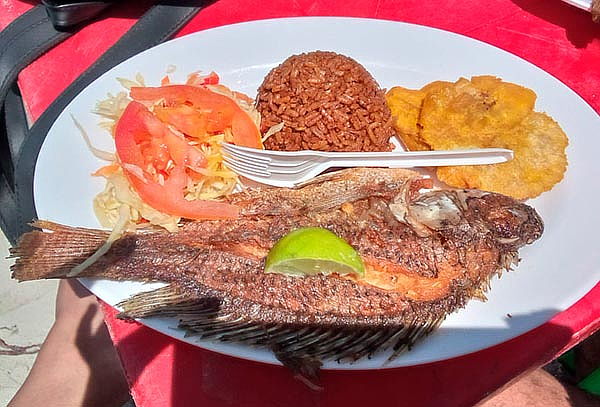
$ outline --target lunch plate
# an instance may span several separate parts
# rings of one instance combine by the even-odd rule
[[[96,80],[71,102],[52,127],[42,147],[36,167],[34,185],[35,201],[39,218],[74,226],[99,227],[91,206],[94,196],[104,189],[104,179],[89,175],[105,163],[91,153],[71,119],[71,114],[84,126],[96,147],[115,151],[110,133],[98,127],[101,118],[91,112],[98,101],[123,90],[117,78],[133,78],[140,72],[148,85],[157,85],[168,71],[173,82],[184,81],[188,74],[196,71],[217,72],[225,85],[254,97],[257,89],[267,72],[291,55],[316,50],[334,51],[351,57],[366,67],[383,88],[398,85],[415,89],[435,80],[455,81],[460,77],[492,75],[532,88],[538,95],[536,110],[548,113],[560,124],[571,140],[567,150],[569,165],[564,180],[551,190],[528,202],[538,210],[545,222],[545,232],[540,240],[520,250],[522,260],[515,270],[493,279],[487,302],[472,300],[466,308],[449,316],[439,329],[408,352],[388,364],[386,352],[352,364],[327,361],[323,368],[338,369],[377,369],[433,362],[477,351],[509,340],[544,323],[585,295],[599,281],[600,251],[595,237],[600,229],[600,217],[598,213],[600,168],[598,164],[600,118],[596,112],[575,93],[557,79],[535,66],[514,55],[479,41],[441,30],[398,22],[351,18],[309,17],[264,20],[219,27],[181,37],[148,50],[120,64]],[[167,335],[216,352],[268,363],[279,363],[269,350],[232,343],[223,343],[184,337],[174,318],[149,318],[140,322]],[[81,279],[82,283],[105,302],[114,305],[136,293],[154,288],[156,284]]]

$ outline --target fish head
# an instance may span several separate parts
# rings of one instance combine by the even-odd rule
[[[511,249],[516,249],[532,243],[541,237],[544,227],[542,219],[533,207],[507,196],[495,193],[473,190],[456,190],[456,194],[463,203],[466,217],[477,219],[484,224],[498,243]]]
[[[416,192],[408,193],[403,190],[389,206],[396,219],[410,226],[419,236],[424,237],[430,236],[434,233],[451,228],[461,229],[467,226],[491,235],[498,244],[507,249],[513,250],[532,243],[540,237],[544,228],[543,221],[533,208],[508,196],[479,190],[436,190],[420,191]]]

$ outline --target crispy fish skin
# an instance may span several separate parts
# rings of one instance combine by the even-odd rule
[[[454,298],[451,304],[461,306],[495,274],[511,263],[518,248],[537,239],[543,230],[542,222],[532,208],[501,195],[469,191],[433,191],[421,194],[411,190],[411,184],[419,180],[413,172],[370,169],[334,173],[297,190],[273,189],[250,191],[231,196],[230,200],[242,207],[243,216],[233,221],[221,220],[189,223],[178,233],[159,232],[127,234],[113,244],[111,250],[83,272],[80,276],[180,283],[189,288],[196,284],[216,291],[223,297],[237,298],[298,315],[298,319],[308,322],[326,318],[373,318],[373,325],[381,324],[382,319],[411,321],[420,313],[423,319],[432,319],[447,298]],[[327,228],[346,240],[359,251],[367,266],[366,279],[360,281],[347,277],[319,275],[301,278],[263,273],[264,258],[275,242],[292,230],[308,225]],[[61,277],[91,254],[106,238],[106,232],[73,229],[41,223],[39,227],[51,229],[53,233],[31,232],[12,253],[17,259],[13,269],[15,278],[21,280]],[[266,317],[260,322],[275,323],[280,321]],[[287,216],[280,216],[280,207],[286,208]],[[310,211],[312,203],[318,210]]]

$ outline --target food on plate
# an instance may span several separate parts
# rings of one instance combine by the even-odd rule
[[[435,81],[418,90],[395,87],[386,94],[367,71],[353,59],[333,52],[316,51],[292,56],[265,76],[255,101],[220,84],[217,75],[192,74],[186,84],[173,84],[166,76],[159,87],[147,87],[140,78],[122,82],[130,91],[100,103],[98,111],[110,120],[105,126],[115,135],[116,156],[95,174],[107,178],[107,189],[96,198],[95,207],[102,224],[113,232],[64,226],[39,220],[10,253],[17,259],[11,271],[17,280],[82,277],[166,283],[162,288],[134,295],[120,304],[123,319],[176,315],[180,328],[193,335],[269,347],[284,364],[303,375],[312,375],[324,359],[357,360],[388,349],[391,360],[436,328],[447,315],[465,306],[471,298],[485,299],[491,278],[518,263],[518,249],[539,239],[544,224],[533,208],[517,200],[538,195],[561,179],[565,170],[566,135],[549,116],[534,111],[536,96],[531,90],[487,75],[453,82]],[[514,161],[499,165],[437,168],[438,178],[449,185],[467,189],[436,189],[431,179],[406,169],[358,168],[328,173],[294,188],[247,188],[233,194],[238,177],[223,164],[219,144],[224,141],[243,146],[278,150],[389,151],[396,132],[410,150],[504,147],[515,151]]]
[[[269,346],[286,365],[295,368],[328,358],[355,360],[384,349],[392,349],[392,358],[434,329],[448,314],[462,307],[473,297],[482,297],[492,277],[518,262],[518,249],[537,240],[543,232],[543,223],[533,208],[504,195],[476,190],[432,190],[432,181],[409,169],[346,169],[323,175],[297,189],[273,188],[246,189],[223,199],[238,210],[237,219],[196,221],[184,224],[177,233],[153,230],[128,232],[113,243],[106,253],[80,270],[79,276],[126,280],[166,282],[167,286],[154,291],[138,294],[122,303],[124,318],[135,318],[156,315],[177,315],[182,329],[208,337]],[[20,281],[49,278],[64,278],[96,251],[107,238],[109,232],[64,226],[39,220],[34,226],[40,229],[26,234],[11,252],[16,261],[12,267],[13,277]],[[332,274],[318,273],[299,277],[265,272],[265,257],[282,237],[298,228],[326,228],[353,247],[364,263],[364,273]]]
[[[290,57],[268,73],[258,91],[256,106],[262,117],[261,131],[266,134],[265,148],[275,150],[285,150],[290,151],[307,149],[312,150],[339,151],[391,151],[390,138],[395,135],[391,120],[390,112],[385,101],[385,93],[365,68],[351,58],[333,52],[315,51]]]
[[[386,95],[386,101],[391,112],[394,126],[404,145],[410,150],[429,150],[429,146],[420,139],[420,130],[418,122],[420,117],[423,100],[427,93],[451,84],[450,82],[437,81],[431,83],[420,89],[410,89],[397,86],[389,90]]]
[[[517,126],[513,129],[511,137],[502,138],[503,145],[498,141],[498,147],[513,149],[515,157],[511,162],[487,166],[483,169],[478,166],[450,167],[442,167],[437,170],[437,175],[439,179],[447,184],[464,188],[477,187],[484,190],[499,191],[519,199],[533,198],[550,189],[556,184],[562,180],[567,164],[565,152],[568,142],[565,134],[557,123],[550,117],[544,113],[532,112]]]
[[[96,214],[103,226],[110,227],[123,223],[124,213],[129,226],[150,223],[174,231],[181,218],[200,219],[233,218],[237,216],[237,209],[228,203],[216,200],[231,192],[237,183],[237,175],[223,164],[220,142],[225,141],[246,147],[262,148],[261,136],[258,126],[259,118],[249,98],[218,84],[218,75],[212,73],[206,76],[191,74],[186,84],[172,84],[166,76],[161,87],[147,87],[138,77],[138,82],[126,81],[130,94],[111,98],[100,103],[97,112],[112,120],[106,127],[111,131],[115,141],[116,156],[113,162],[97,171],[96,175],[105,177],[107,181],[106,189],[96,197],[94,204]]]
[[[467,145],[475,143],[482,143],[489,144],[498,136],[513,129],[533,110],[536,98],[535,93],[529,89],[510,83],[504,82],[497,78],[489,76],[478,76],[469,80],[462,78],[451,86],[444,86],[425,93],[419,120],[421,128],[420,137],[426,144],[439,146],[445,149],[457,145]]]
[[[386,94],[398,135],[409,150],[436,150],[494,147],[513,149],[515,158],[508,163],[480,166],[437,167],[437,177],[448,185],[460,188],[474,188],[502,193],[518,199],[533,198],[550,189],[563,178],[567,163],[565,150],[568,143],[567,137],[558,124],[548,115],[534,111],[536,96],[532,90],[515,84],[505,82],[493,76],[477,76],[470,79],[461,78],[456,83],[434,82],[419,90],[412,90],[399,87],[393,88]]]

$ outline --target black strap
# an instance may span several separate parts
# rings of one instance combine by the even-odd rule
[[[35,164],[39,151],[48,131],[56,119],[72,99],[87,86],[102,74],[119,63],[144,50],[160,43],[173,35],[199,11],[205,2],[199,0],[195,1],[177,2],[179,1],[163,2],[154,6],[140,18],[138,22],[115,44],[108,50],[89,68],[80,76],[59,96],[33,125],[30,129],[18,152],[14,175],[14,193],[12,198],[5,196],[0,196],[0,222],[5,218],[2,227],[9,240],[14,244],[20,235],[29,229],[28,224],[36,215],[33,197],[33,180]]]
[[[38,5],[20,16],[0,33],[0,174],[6,178],[6,183],[13,185],[14,159],[23,139],[22,134],[7,136],[12,133],[7,127],[20,127],[17,121],[22,118],[13,116],[15,110],[22,104],[18,97],[19,93],[15,87],[17,76],[21,70],[50,48],[72,35],[73,31],[59,31],[55,29],[47,14],[44,6]],[[12,107],[6,109],[4,101],[9,96]]]
[[[27,117],[18,87],[15,81],[8,91],[5,98],[4,109],[0,113],[0,125],[3,125],[4,132],[0,138],[0,227],[6,231],[16,229],[17,221],[17,217],[13,215],[16,198],[14,191],[14,178],[13,157],[15,157],[28,132]]]
[[[3,101],[9,88],[14,82],[19,72],[44,52],[71,35],[73,31],[58,31],[53,25],[43,5],[38,5],[23,14],[16,19],[0,33],[0,101]]]
[[[23,103],[16,81],[20,71],[45,52],[74,34],[79,29],[73,23],[68,27],[57,27],[46,5],[37,5],[21,15],[0,32],[0,227],[10,235],[10,231],[15,230],[17,226],[15,186],[14,169],[18,152],[28,132],[28,125]],[[93,10],[89,9],[85,14],[87,19],[92,19],[102,10],[95,6]],[[84,20],[81,9],[76,14],[77,19],[71,19],[81,24]]]
[[[92,18],[118,0],[88,1],[58,1],[42,0],[50,19],[55,27],[62,29],[80,24]]]

